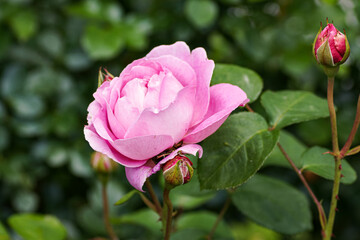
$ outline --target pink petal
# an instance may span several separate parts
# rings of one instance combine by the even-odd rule
[[[209,87],[215,65],[213,61],[208,59],[205,50],[202,48],[197,48],[192,51],[190,60],[190,64],[196,71],[197,83],[196,98],[195,100],[196,104],[194,110],[194,114],[192,119],[191,126],[198,124],[204,117],[207,111],[209,105],[210,95]]]
[[[94,101],[90,103],[87,109],[88,113],[87,120],[89,125],[93,123],[93,119],[95,119],[99,113],[101,109],[101,105],[95,100]]]
[[[135,107],[141,111],[143,110],[143,106],[146,92],[147,92],[147,88],[145,86],[146,82],[140,79],[134,79],[126,84],[122,90],[120,95],[126,97],[129,103],[134,107]]]
[[[99,114],[99,116],[93,121],[93,125],[96,131],[96,133],[104,139],[109,141],[113,141],[116,138],[112,132],[109,128],[107,124],[106,113],[104,112],[101,113],[103,114]]]
[[[146,56],[146,58],[155,58],[166,55],[171,55],[184,60],[190,55],[190,49],[185,42],[180,42],[180,41],[170,45],[163,45],[156,47],[149,52]]]
[[[188,130],[191,119],[192,118],[194,101],[195,87],[186,87],[180,91],[176,99],[169,107],[164,110],[157,113],[153,112],[148,109],[144,110],[141,114],[138,120],[134,125],[129,128],[127,133],[125,134],[125,138],[131,138],[139,136],[154,135],[168,135],[172,136],[175,142],[179,142],[183,137]]]
[[[123,155],[132,159],[137,160],[147,160],[155,156],[174,145],[174,142],[171,136],[165,135],[152,135],[150,136],[141,136],[132,138],[120,139],[116,140],[112,143],[110,143],[113,147]]]
[[[118,98],[120,98],[120,93],[124,85],[124,81],[120,78],[118,77],[116,77],[112,79],[110,83],[111,90],[109,98],[108,103],[111,109],[114,109],[114,107],[116,103]]]
[[[112,109],[111,109],[109,105],[107,105],[107,117],[108,123],[112,133],[115,135],[115,138],[123,138],[123,137],[125,134],[126,130],[122,123],[116,118],[114,114]]]
[[[135,188],[140,191],[144,192],[142,188],[147,178],[152,175],[152,167],[156,164],[152,163],[154,162],[150,160],[144,165],[139,167],[133,168],[126,167],[125,170],[126,176],[130,184]]]
[[[92,148],[96,151],[100,152],[107,155],[109,157],[116,161],[122,165],[128,167],[137,167],[141,166],[147,162],[145,161],[133,160],[122,155],[118,152],[110,145],[109,145],[107,141],[102,138],[96,133],[94,128],[91,126],[85,126],[84,131],[85,138],[89,143]]]
[[[98,87],[96,91],[93,95],[94,99],[102,106],[104,107],[108,101],[110,89],[109,86],[110,86],[110,82],[109,81],[105,81],[100,87]]]
[[[239,106],[244,106],[249,100],[246,95],[245,92],[238,87],[230,84],[223,83],[215,85],[210,88],[210,103],[208,111],[205,116],[203,121],[199,124],[191,129],[189,131],[187,135],[183,140],[186,143],[196,143],[201,141],[215,132],[222,124],[225,121],[229,114]]]
[[[175,157],[178,153],[180,151],[185,154],[191,154],[195,156],[197,152],[199,152],[199,156],[201,159],[203,151],[200,145],[194,144],[189,144],[181,147],[177,149],[157,164],[156,165],[150,160],[143,166],[132,168],[127,167],[125,168],[126,174],[126,176],[130,184],[138,190],[143,192],[143,186],[147,178],[149,177],[160,170],[162,164],[164,164],[168,161]]]
[[[120,77],[124,82],[125,84],[130,81],[136,78],[142,79],[146,78],[150,78],[152,75],[157,74],[163,70],[160,64],[148,59],[144,58],[133,61],[130,65],[125,66],[127,67],[121,72]]]
[[[163,80],[161,87],[159,99],[159,106],[161,110],[168,106],[171,102],[173,102],[178,94],[178,93],[183,87],[179,81],[174,77],[172,73],[167,73],[164,79]]]
[[[166,55],[164,56],[160,56],[156,58],[152,58],[151,60],[155,61],[161,64],[161,65],[164,69],[168,69],[181,84],[185,87],[185,86],[194,85],[196,84],[196,74],[192,66],[191,66],[185,61],[179,58],[170,55]]]
[[[183,87],[175,77],[169,72],[165,74],[165,72],[162,72],[158,75],[154,75],[150,80],[148,84],[148,91],[145,97],[145,102],[144,108],[154,108],[160,110],[162,110],[169,106],[175,99],[178,93]]]
[[[138,118],[140,114],[140,113],[138,108],[132,106],[128,101],[126,97],[121,97],[123,98],[118,99],[116,104],[114,108],[114,114],[116,118],[119,122],[124,128],[126,130],[132,125],[135,123]]]

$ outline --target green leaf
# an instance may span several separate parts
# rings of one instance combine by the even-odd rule
[[[228,64],[216,64],[215,67],[211,82],[212,85],[220,83],[228,83],[239,86],[243,90],[244,90],[251,102],[255,101],[259,96],[262,90],[263,86],[263,82],[260,76],[255,72],[249,69],[234,65]]]
[[[285,234],[294,234],[312,229],[312,225],[311,214],[308,202],[306,196],[301,192],[284,182],[268,177],[260,175],[256,175],[245,184],[237,189],[237,191],[232,195],[232,199],[237,209],[254,221],[266,227]]]
[[[235,239],[239,239],[243,240],[250,239],[254,240],[258,239],[265,240],[281,240],[283,239],[282,235],[278,233],[267,228],[261,226],[251,221],[247,221],[247,222],[236,223],[231,226]]]
[[[23,10],[19,11],[12,15],[11,16],[9,20],[9,24],[19,40],[24,41],[28,40],[30,38],[34,35],[36,31],[38,26],[38,22],[37,15],[33,12],[28,9],[27,10]]]
[[[289,133],[284,130],[282,130],[281,132],[280,130],[280,135],[279,142],[285,150],[288,155],[298,168],[302,168],[303,164],[301,156],[305,151],[307,149],[306,145],[301,142],[295,137]],[[291,166],[278,147],[277,146],[274,150],[266,160],[264,164],[264,166],[272,165],[279,166],[287,167],[291,168]]]
[[[325,148],[315,146],[306,151],[302,156],[302,160],[304,164],[302,168],[304,170],[308,170],[326,179],[330,180],[334,180],[334,172],[335,166],[334,157],[329,154],[324,154],[325,152],[329,152],[329,150]],[[341,183],[350,184],[354,182],[357,178],[356,172],[347,161],[343,159],[342,162],[342,173],[345,177],[341,178]]]
[[[159,220],[159,216],[153,211],[149,209],[143,209],[132,213],[120,216],[121,217],[114,218],[110,221],[114,224],[125,224],[123,223],[129,224],[133,224],[141,226],[155,233],[160,233],[162,224]]]
[[[17,214],[12,216],[8,219],[10,225],[20,236],[26,240],[46,240],[50,239],[55,240],[61,240],[66,238],[66,229],[62,224],[56,217],[48,215],[30,214]]]
[[[10,238],[6,230],[6,229],[0,221],[0,240],[10,240]]]
[[[196,27],[200,28],[204,28],[208,27],[212,24],[213,24],[217,17],[218,13],[218,8],[216,4],[212,1],[208,0],[187,0],[185,6],[185,13],[187,17]]]
[[[88,25],[83,36],[81,40],[82,45],[92,59],[109,59],[113,57],[121,51],[125,45],[125,41],[121,34],[125,34],[121,26],[120,25],[104,27],[100,27],[96,25]]]
[[[228,119],[218,131],[203,142],[204,156],[199,162],[198,171],[201,189],[223,189],[237,186],[243,183],[258,171],[264,161],[274,148],[278,140],[279,135],[279,131],[268,131],[268,126],[265,120],[259,114],[246,112],[242,112],[230,116]]]
[[[211,231],[212,227],[217,219],[217,214],[205,211],[197,211],[199,212],[185,214],[180,217],[177,223],[177,228],[178,230],[191,229],[202,230],[208,233]],[[224,221],[221,221],[217,228],[215,233],[218,235],[226,237],[231,237],[231,232],[230,228],[226,225]]]
[[[123,204],[133,197],[134,194],[139,193],[139,191],[134,189],[134,190],[131,191],[127,193],[118,200],[115,204],[115,205],[119,205]]]
[[[310,92],[302,91],[290,91],[287,90],[283,91],[276,92],[270,91],[266,91],[261,97],[261,103],[269,116],[270,124],[273,128],[280,129],[291,124],[298,123],[315,119],[329,116],[328,108],[326,100],[316,96]]]

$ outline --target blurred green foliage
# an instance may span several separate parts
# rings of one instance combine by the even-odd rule
[[[314,91],[319,96],[326,96],[326,81],[324,75],[311,56],[311,44],[320,24],[327,16],[340,29],[345,28],[351,47],[351,57],[342,68],[336,81],[335,100],[338,110],[340,143],[345,142],[353,121],[356,100],[360,87],[359,75],[360,39],[360,2],[353,0],[316,0],[312,1],[266,0],[121,0],[79,0],[1,0],[0,5],[0,221],[9,228],[7,220],[12,214],[25,212],[53,214],[57,216],[67,228],[68,239],[81,239],[106,235],[103,225],[99,184],[89,165],[91,150],[84,138],[82,130],[86,122],[87,107],[97,86],[97,75],[99,67],[103,66],[116,76],[130,62],[145,55],[153,47],[181,40],[187,42],[191,48],[204,47],[216,63],[231,63],[252,69],[264,79],[264,88],[273,90],[290,89]],[[118,224],[116,230],[122,239],[159,239],[158,226],[140,219],[155,219],[151,212],[146,212],[139,197],[135,195],[129,202],[121,206],[111,206],[111,214]],[[358,226],[360,219],[360,187],[358,179],[353,185],[342,187],[335,232],[338,239],[356,240],[360,233]],[[330,140],[328,121],[321,119],[288,128],[306,145],[317,144],[329,148]],[[225,218],[237,239],[290,239],[290,237],[270,233],[244,221],[244,217],[235,211],[229,211]],[[131,189],[121,168],[113,177],[109,185],[110,205],[118,200]],[[310,175],[310,180],[316,194],[321,197],[327,210],[331,182]],[[294,173],[281,168],[267,167],[263,172],[286,180],[304,190]],[[211,211],[219,212],[225,196],[220,192],[209,202],[203,205],[204,214],[196,217],[201,218]],[[296,237],[296,239],[319,239],[319,227],[315,221],[315,230]],[[204,234],[182,229],[174,239],[180,239],[190,233]],[[348,162],[360,172],[360,164],[355,157]],[[180,221],[184,227],[190,218],[185,214]],[[251,105],[259,112],[263,111],[258,101]],[[199,207],[197,203],[184,208]],[[354,144],[360,144],[359,134]],[[154,188],[160,194],[160,186]],[[138,231],[140,225],[145,231]]]

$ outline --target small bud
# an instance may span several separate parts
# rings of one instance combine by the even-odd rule
[[[108,70],[104,68],[105,73],[103,72],[101,67],[99,68],[98,79],[98,87],[100,87],[101,86],[103,82],[107,81],[111,81],[114,77]]]
[[[91,165],[94,170],[99,173],[110,173],[114,171],[118,166],[118,164],[106,155],[99,152],[94,152],[91,157]]]
[[[163,174],[167,185],[172,188],[176,186],[184,184],[190,181],[193,175],[193,173],[192,162],[185,156],[181,155],[177,155],[172,159],[165,163],[162,168],[163,170]]]
[[[346,35],[337,30],[333,24],[328,23],[326,27],[322,30],[322,26],[314,40],[313,47],[313,54],[316,60],[319,64],[323,65],[325,72],[329,77],[333,77],[338,71],[338,66],[342,64],[346,61],[350,54],[350,47]]]

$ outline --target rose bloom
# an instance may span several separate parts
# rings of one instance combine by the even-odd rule
[[[191,51],[185,42],[177,42],[172,45],[164,45],[156,47],[143,58],[136,60],[126,67],[119,76],[103,83],[93,95],[95,99],[88,107],[88,124],[84,129],[85,138],[93,149],[106,155],[125,167],[127,179],[135,188],[142,191],[143,184],[150,175],[160,170],[161,166],[176,156],[179,151],[184,154],[189,154],[202,156],[202,149],[200,145],[196,144],[212,134],[219,128],[233,110],[239,106],[243,106],[249,101],[244,91],[234,85],[223,83],[209,87],[214,67],[214,62],[208,59],[205,50],[201,48],[197,48]],[[175,144],[180,146],[159,162],[151,159],[166,150],[173,147]]]

